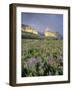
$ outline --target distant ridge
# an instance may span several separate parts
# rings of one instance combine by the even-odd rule
[[[49,31],[46,29],[45,28],[44,32],[39,32],[31,26],[29,25],[22,24],[21,27],[22,34],[22,38],[40,38],[40,39],[44,38],[51,39],[55,39],[62,40],[63,39],[62,35],[57,32],[53,32]]]

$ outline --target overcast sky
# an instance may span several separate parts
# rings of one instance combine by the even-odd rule
[[[48,31],[57,32],[59,32],[62,36],[63,34],[63,15],[61,14],[51,14],[37,13],[26,13],[22,12],[21,15],[21,24],[29,25],[36,29],[38,32],[44,32],[45,29],[48,28]]]

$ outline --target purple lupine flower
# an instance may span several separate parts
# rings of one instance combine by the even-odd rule
[[[28,60],[27,65],[30,66],[31,66],[36,63],[37,63],[37,59],[33,57],[29,59]]]

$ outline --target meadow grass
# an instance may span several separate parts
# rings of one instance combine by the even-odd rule
[[[22,75],[21,75],[22,77],[35,76],[41,76],[56,75],[63,75],[63,40],[56,40],[40,39],[22,39],[21,46],[21,60],[22,66],[21,64],[22,70]]]

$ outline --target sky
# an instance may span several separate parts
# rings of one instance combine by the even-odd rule
[[[47,30],[53,32],[57,32],[62,35],[63,35],[63,15],[61,14],[52,14],[38,13],[26,13],[22,12],[21,15],[21,24],[29,25],[36,29],[38,32],[42,32],[41,33],[45,31],[45,29],[49,29]]]

